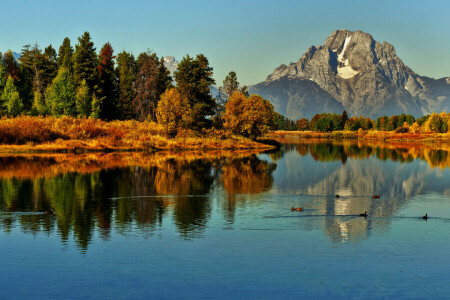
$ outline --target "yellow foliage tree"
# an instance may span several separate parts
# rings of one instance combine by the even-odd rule
[[[225,107],[224,120],[224,128],[234,133],[253,139],[267,134],[274,125],[275,119],[274,109],[270,102],[257,95],[252,95],[246,98],[244,94],[238,91],[237,90],[230,98]]]
[[[191,111],[189,103],[186,97],[184,97],[174,88],[166,90],[162,95],[159,102],[157,108],[157,120],[159,124],[163,125],[166,135],[170,137],[174,137],[178,133],[180,129],[187,129],[189,124],[192,123],[190,111]]]

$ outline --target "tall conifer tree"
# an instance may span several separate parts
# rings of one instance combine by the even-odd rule
[[[59,49],[58,56],[58,67],[62,66],[71,70],[73,66],[72,58],[74,51],[71,45],[70,39],[67,36],[63,41],[63,42]]]
[[[98,57],[98,84],[97,95],[101,100],[102,105],[101,107],[100,118],[108,120],[117,119],[117,102],[115,81],[114,66],[114,62],[115,56],[113,56],[113,49],[110,43],[106,43],[102,48]]]
[[[134,117],[133,108],[133,100],[135,96],[135,93],[133,89],[133,83],[136,78],[136,62],[134,56],[130,53],[124,51],[118,54],[117,59],[116,77],[118,80],[118,103],[119,117],[122,119],[130,119]]]
[[[90,91],[94,91],[98,83],[97,72],[98,61],[95,47],[88,32],[85,32],[82,36],[78,38],[78,43],[75,47],[75,52],[73,58],[73,64],[74,78],[77,85],[81,84],[84,78],[90,90]]]
[[[175,74],[175,78],[179,92],[187,97],[192,110],[194,124],[192,124],[192,128],[199,130],[210,127],[212,123],[208,117],[213,115],[216,104],[210,92],[210,86],[214,84],[212,69],[209,65],[208,59],[202,54],[200,54],[194,59],[188,55],[182,59]]]

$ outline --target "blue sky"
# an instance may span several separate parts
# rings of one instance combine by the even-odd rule
[[[238,80],[243,84],[252,84],[262,81],[280,64],[295,61],[312,45],[321,45],[330,34],[337,29],[362,30],[371,34],[380,42],[386,41],[393,44],[398,55],[408,66],[421,75],[438,78],[450,75],[450,1],[345,1],[322,1],[280,0],[276,1],[254,0],[230,1],[210,0],[169,1],[117,0],[81,0],[75,1],[37,0],[0,0],[2,10],[0,14],[0,51],[10,49],[19,53],[24,44],[38,43],[42,48],[51,43],[57,50],[67,35],[74,45],[83,31],[89,31],[98,50],[109,40],[117,53],[124,50],[131,51],[136,55],[150,48],[160,56],[174,55],[178,61],[187,54],[194,55],[202,53],[208,56],[216,80],[219,86],[228,72],[232,70],[237,72]]]

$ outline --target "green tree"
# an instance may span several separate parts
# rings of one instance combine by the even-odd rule
[[[91,113],[91,100],[89,92],[89,89],[85,80],[83,80],[80,86],[78,86],[75,97],[76,106],[76,110],[79,116],[85,117],[89,117]]]
[[[110,43],[106,43],[102,48],[98,57],[98,81],[97,96],[101,101],[100,118],[107,120],[117,119],[118,115],[117,111],[117,107],[116,88],[115,83],[114,62],[115,56],[113,56],[113,49]]]
[[[212,122],[208,117],[213,115],[216,105],[215,101],[212,97],[210,90],[211,85],[216,84],[212,77],[213,73],[208,61],[204,55],[200,54],[194,59],[188,55],[182,59],[175,74],[175,77],[177,88],[181,94],[186,96],[191,107],[193,119],[195,123],[191,125],[193,129],[199,130],[211,127]]]
[[[15,117],[23,112],[23,104],[18,91],[11,76],[8,76],[8,78],[3,92],[0,99],[0,111],[2,115],[7,114]]]
[[[64,67],[70,70],[72,70],[73,65],[72,58],[74,51],[71,45],[70,39],[67,36],[63,41],[63,42],[59,49],[58,56],[58,67]]]
[[[187,129],[189,125],[192,121],[190,119],[190,109],[189,104],[186,98],[179,93],[176,88],[172,88],[163,93],[157,107],[157,121],[164,126],[165,131],[167,136],[173,137],[182,129]]]
[[[85,32],[82,36],[78,38],[78,43],[75,47],[75,52],[73,56],[73,61],[74,79],[77,85],[81,84],[82,81],[85,80],[91,92],[93,92],[98,83],[97,72],[98,61],[95,47],[88,32]]]
[[[101,109],[102,105],[101,99],[97,97],[95,93],[93,93],[92,96],[92,104],[91,115],[89,115],[93,118],[100,118]]]
[[[239,89],[239,83],[237,80],[237,76],[235,72],[233,71],[231,71],[226,77],[223,82],[223,86],[221,87],[223,92],[226,96],[228,98],[236,91]]]
[[[2,59],[0,59],[0,98],[6,83],[7,79],[6,75],[6,71],[1,60]],[[3,56],[2,55],[2,54],[0,51],[0,58]]]
[[[44,67],[42,76],[43,76],[42,80],[43,80],[44,89],[49,85],[50,85],[53,80],[56,76],[58,71],[58,62],[56,50],[51,46],[53,45],[50,45],[44,49],[43,55]]]
[[[46,102],[50,110],[52,115],[59,116],[63,115],[72,116],[76,116],[76,111],[75,96],[76,92],[75,83],[71,74],[68,69],[63,67],[59,69],[58,74],[55,78],[50,86],[46,89],[45,94]]]
[[[45,115],[48,113],[48,109],[43,96],[40,91],[36,91],[35,90],[34,95],[32,110],[32,114],[35,115]]]
[[[118,80],[118,109],[120,113],[120,119],[130,119],[134,117],[133,108],[133,100],[135,96],[135,92],[133,89],[133,83],[136,78],[136,62],[134,56],[130,53],[123,51],[117,55],[117,60],[116,77]]]

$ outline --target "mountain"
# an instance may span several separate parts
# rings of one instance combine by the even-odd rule
[[[164,65],[170,72],[170,76],[171,74],[172,79],[174,79],[174,72],[177,70],[179,63],[173,56],[165,56],[164,59]]]
[[[315,113],[328,112],[341,113],[344,108],[350,115],[357,116],[362,115],[373,118],[383,115],[391,115],[404,113],[420,116],[434,111],[438,112],[448,110],[450,106],[450,78],[436,79],[420,76],[403,63],[401,59],[397,56],[393,45],[386,42],[381,43],[374,40],[370,34],[360,31],[336,30],[325,40],[324,46],[311,46],[299,60],[288,65],[282,64],[269,75],[265,81],[249,87],[249,92],[261,95],[271,101],[277,111],[292,119],[298,119],[302,117],[311,118]]]

